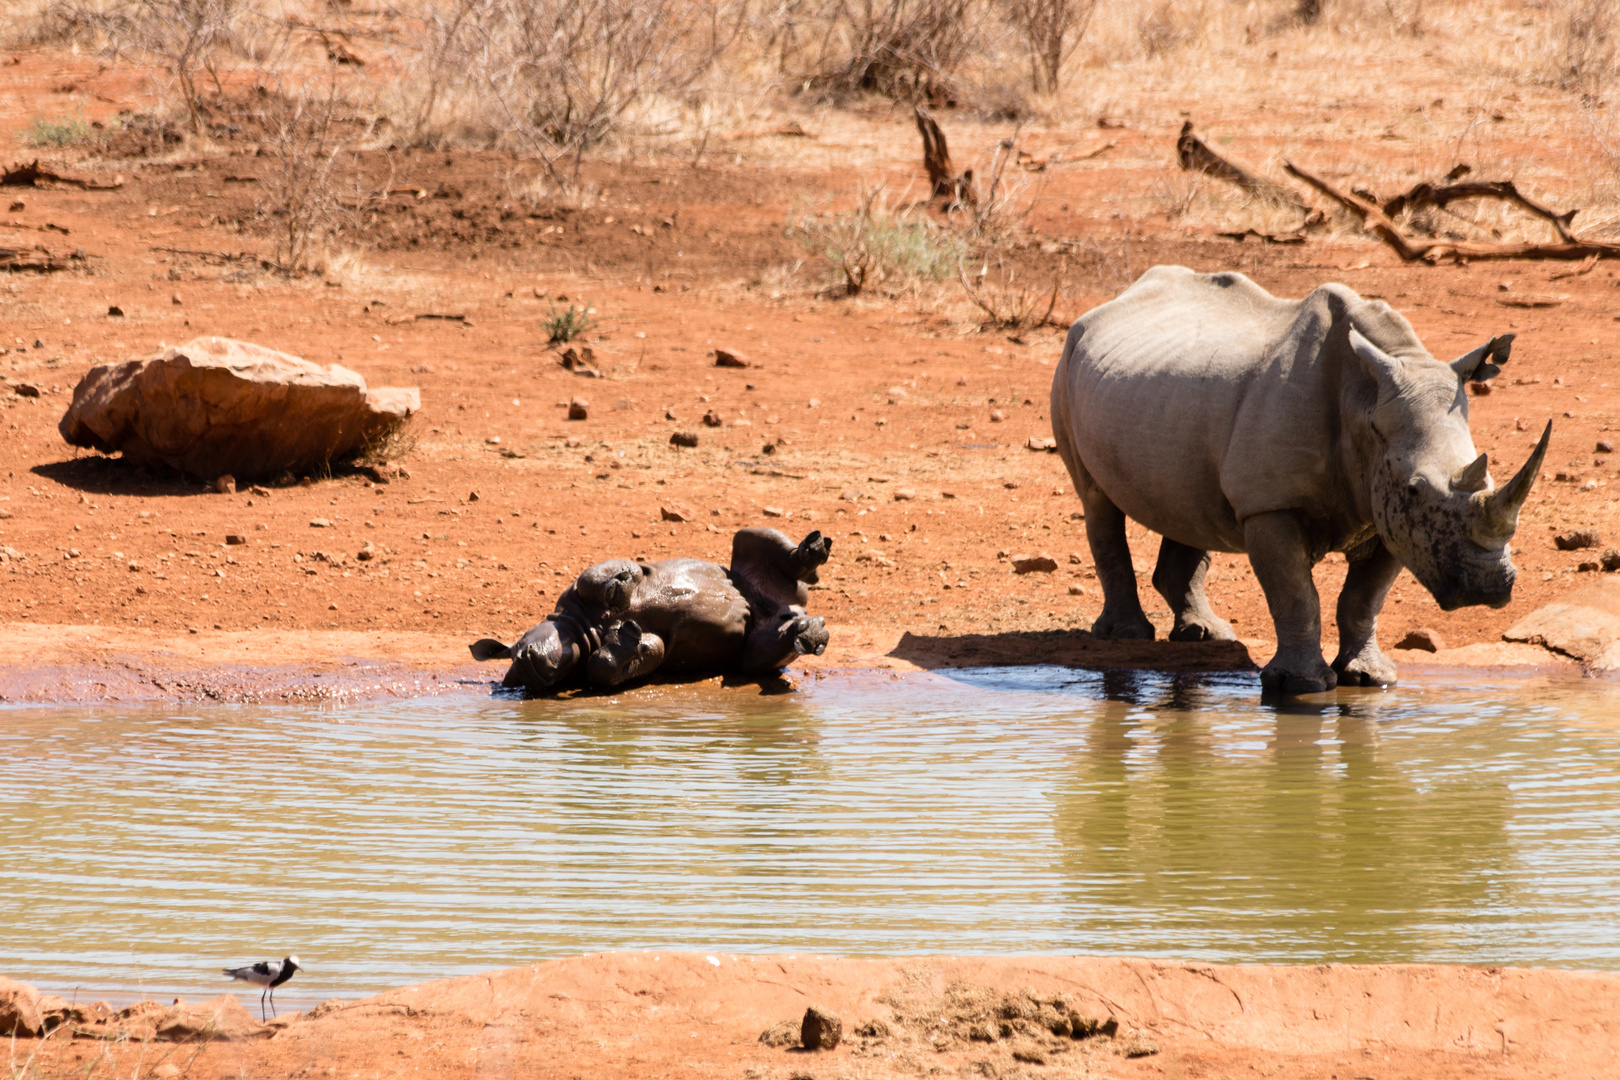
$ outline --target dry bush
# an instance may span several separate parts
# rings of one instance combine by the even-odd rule
[[[976,37],[984,18],[984,0],[786,0],[771,13],[764,45],[779,54],[782,70],[794,80],[838,95],[862,91],[882,94],[912,102],[953,95],[958,68],[977,45]]]
[[[1059,90],[1061,70],[1085,33],[1097,6],[1097,0],[1003,0],[1006,15],[1023,37],[1029,56],[1032,88],[1038,93],[1055,93]]]
[[[913,289],[923,281],[944,279],[955,270],[965,251],[959,239],[918,212],[893,210],[881,184],[859,188],[855,208],[848,213],[802,212],[788,228],[788,236],[833,268],[841,277],[846,296],[855,296],[885,283],[894,288]]]
[[[1143,49],[1149,57],[1157,56],[1197,42],[1205,35],[1208,13],[1202,0],[1159,0],[1146,6],[1137,13],[1135,25],[1137,36]]]
[[[421,10],[423,37],[417,44],[416,98],[408,104],[413,115],[408,126],[417,141],[427,141],[450,125],[481,126],[538,157],[555,185],[575,183],[585,152],[601,144],[659,99],[679,99],[694,93],[741,28],[741,8],[723,0],[458,0],[452,5],[428,2]],[[443,113],[479,113],[472,123]],[[562,161],[572,155],[573,174],[564,174]]]
[[[965,263],[959,268],[959,278],[968,299],[987,316],[983,327],[989,329],[1025,329],[1038,327],[1052,322],[1066,267],[1060,266],[1049,284],[1031,280],[1003,253],[998,251],[990,254],[981,260],[976,272]]]
[[[1571,0],[1554,13],[1552,42],[1558,82],[1565,88],[1577,90],[1591,99],[1598,97],[1620,71],[1620,0]]]
[[[44,12],[48,36],[89,38],[104,44],[114,57],[127,52],[168,67],[186,107],[192,130],[201,135],[202,122],[198,104],[197,78],[206,72],[220,90],[219,61],[232,45],[245,21],[253,14],[254,0],[54,0]]]
[[[368,185],[362,180],[355,154],[344,137],[347,127],[346,106],[333,81],[321,92],[266,93],[253,118],[264,133],[260,151],[270,159],[270,166],[262,175],[257,211],[268,219],[274,244],[274,265],[285,274],[323,271],[332,244],[356,225],[367,205],[390,185]]]

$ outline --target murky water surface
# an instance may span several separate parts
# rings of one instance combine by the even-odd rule
[[[295,952],[310,969],[277,996],[283,1006],[590,950],[639,947],[847,954],[1088,952],[1264,962],[1449,961],[1620,968],[1620,691],[1608,684],[1452,677],[1278,710],[1260,705],[1253,677],[1089,673],[1035,667],[892,679],[881,674],[813,679],[788,697],[679,687],[563,704],[468,696],[319,709],[212,706],[169,709],[0,709],[0,972],[55,988],[196,995],[221,990],[217,967]]]

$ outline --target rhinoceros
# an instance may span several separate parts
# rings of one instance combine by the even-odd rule
[[[1070,329],[1050,395],[1055,443],[1084,504],[1087,535],[1105,601],[1091,632],[1099,637],[1152,639],[1155,631],[1141,608],[1124,524],[1128,516],[1163,537],[1152,582],[1173,613],[1172,641],[1232,640],[1232,627],[1212,612],[1204,588],[1211,551],[1247,552],[1276,626],[1277,652],[1260,674],[1263,690],[1302,694],[1347,685],[1393,685],[1398,672],[1376,642],[1377,618],[1395,577],[1405,566],[1445,609],[1509,603],[1515,576],[1508,545],[1549,443],[1550,421],[1526,464],[1500,489],[1471,441],[1465,383],[1492,378],[1508,358],[1513,335],[1498,336],[1446,364],[1430,356],[1405,318],[1382,301],[1365,300],[1343,284],[1324,284],[1299,301],[1276,298],[1238,272],[1200,274],[1181,266],[1153,267],[1118,297],[1086,313]],[[1332,550],[1345,553],[1349,569],[1336,607],[1340,649],[1330,667],[1321,653],[1321,617],[1311,568]]]

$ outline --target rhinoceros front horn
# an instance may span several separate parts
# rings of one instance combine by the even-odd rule
[[[1550,419],[1544,432],[1530,457],[1507,485],[1490,494],[1486,504],[1487,517],[1495,532],[1510,534],[1516,529],[1518,515],[1539,472],[1549,446],[1552,423]]]

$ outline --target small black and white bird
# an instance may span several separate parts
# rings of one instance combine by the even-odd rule
[[[234,979],[265,987],[265,991],[261,995],[261,1020],[264,1020],[265,998],[269,998],[271,1015],[275,1015],[273,990],[289,981],[296,971],[303,970],[296,956],[289,956],[279,961],[265,961],[242,967],[221,969],[224,974]]]

